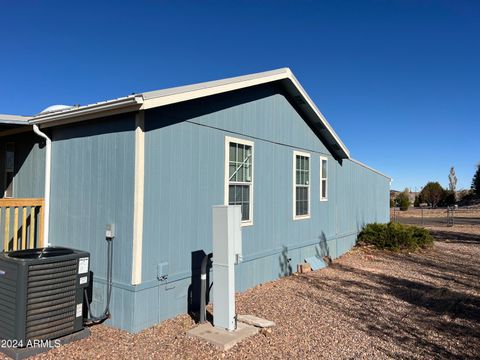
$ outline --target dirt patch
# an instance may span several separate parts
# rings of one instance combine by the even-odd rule
[[[450,229],[431,250],[410,254],[397,254],[362,248],[353,250],[324,270],[292,276],[262,285],[238,295],[237,309],[239,313],[256,315],[273,321],[278,325],[270,331],[258,334],[227,352],[220,352],[210,345],[186,336],[186,331],[195,325],[188,316],[179,316],[135,335],[103,326],[94,327],[90,338],[59,348],[39,357],[45,359],[146,358],[179,359],[220,358],[237,359],[276,359],[299,358],[307,359],[438,358],[469,359],[479,358],[480,350],[480,248],[479,229]],[[470,234],[471,240],[460,239],[457,234]]]

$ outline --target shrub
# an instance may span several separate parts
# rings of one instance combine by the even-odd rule
[[[403,250],[409,250],[413,251],[419,248],[427,248],[433,244],[433,238],[427,229],[415,226],[399,224],[391,222],[387,224],[380,224],[376,223],[365,225],[358,237],[357,244],[364,244],[373,245],[380,249],[385,249],[394,251]]]
[[[405,191],[398,194],[396,198],[396,201],[401,211],[407,211],[410,205],[409,193],[407,189]]]

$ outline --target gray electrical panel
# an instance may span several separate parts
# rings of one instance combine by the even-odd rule
[[[90,283],[89,265],[90,253],[71,249],[56,247],[45,248],[17,251],[0,254],[0,339],[14,340],[21,346],[33,340],[52,340],[83,329],[83,310],[84,290]]]
[[[234,267],[242,258],[241,207],[237,205],[225,206],[214,206],[212,211],[213,221],[213,296],[214,326],[232,331],[236,329],[235,300],[235,280]]]

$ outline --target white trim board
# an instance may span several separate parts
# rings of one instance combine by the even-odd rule
[[[134,182],[134,203],[133,226],[132,259],[132,285],[139,285],[142,281],[142,262],[143,240],[144,201],[144,180],[145,158],[145,149],[144,116],[144,111],[139,111],[135,117],[135,159]]]

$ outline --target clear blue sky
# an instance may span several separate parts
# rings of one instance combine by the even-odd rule
[[[0,6],[0,113],[33,114],[52,104],[85,104],[138,92],[257,72],[289,66],[348,147],[353,157],[393,177],[393,189],[419,188],[429,180],[438,181],[446,187],[450,165],[456,166],[459,187],[469,188],[476,164],[480,161],[480,1],[446,1],[340,1],[298,1],[197,1],[193,2],[139,1],[1,1]]]

